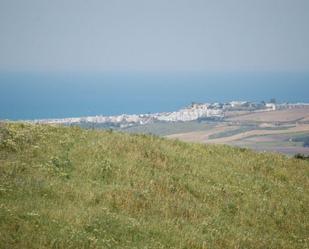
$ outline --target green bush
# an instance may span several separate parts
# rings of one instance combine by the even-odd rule
[[[294,157],[294,158],[299,159],[305,160],[309,160],[309,155],[307,156],[303,155],[305,154],[297,153]]]

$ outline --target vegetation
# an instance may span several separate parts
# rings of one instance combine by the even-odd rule
[[[294,156],[294,157],[298,159],[307,160],[309,161],[309,155],[307,156],[303,154],[299,153]]]
[[[83,122],[78,124],[80,127],[88,129],[103,129],[107,130],[112,129],[116,131],[122,131],[130,133],[150,134],[164,136],[179,133],[191,132],[196,131],[204,131],[212,129],[217,123],[216,121],[210,120],[205,121],[201,120],[193,120],[195,121],[179,122],[156,122],[147,124],[139,125],[135,125],[127,127],[120,127],[110,123],[105,124],[97,123],[91,123]]]
[[[294,142],[301,142],[304,148],[305,147],[309,147],[309,136],[306,132],[305,134],[301,134],[292,138],[289,139],[292,140]]]
[[[224,146],[192,144],[146,135],[137,135],[108,131],[86,130],[76,127],[63,127],[9,123],[0,125],[0,248],[176,248],[264,248],[309,248],[309,162],[276,154],[256,153],[249,150]]]
[[[124,132],[134,133],[151,134],[163,136],[180,133],[190,132],[197,131],[206,131],[212,129],[217,123],[213,121],[203,122],[205,121],[189,121],[185,122],[162,122],[152,123],[144,125],[140,125],[126,128],[121,128],[120,131],[126,131]]]
[[[309,137],[308,135],[306,136],[298,137],[293,139],[293,141],[297,142],[301,142],[303,143],[303,147],[309,147]]]

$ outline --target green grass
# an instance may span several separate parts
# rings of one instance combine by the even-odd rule
[[[7,123],[0,126],[0,248],[170,248],[264,248],[309,248],[309,162],[275,154],[257,153],[249,150],[224,146],[193,144],[146,135],[136,135],[108,131],[86,130],[74,127],[63,127]]]

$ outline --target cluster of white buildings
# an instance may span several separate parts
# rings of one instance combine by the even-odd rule
[[[116,116],[100,116],[79,117],[73,118],[53,119],[49,119],[35,120],[34,122],[38,123],[53,124],[71,124],[88,123],[107,124],[111,124],[120,126],[137,125],[141,125],[153,122],[159,122],[157,121],[168,122],[176,122],[181,121],[183,122],[196,120],[204,118],[223,118],[224,114],[222,109],[210,109],[208,104],[192,104],[191,106],[174,112],[166,112],[150,114],[142,114],[138,115],[134,114],[132,115],[128,115],[124,114]]]
[[[209,104],[193,104],[192,106],[182,109],[176,112],[165,113],[161,113],[161,114],[157,116],[157,120],[162,121],[172,122],[183,121],[183,122],[188,121],[196,120],[204,118],[222,118],[224,117],[223,110],[221,109],[209,109]]]
[[[205,119],[220,119],[224,118],[224,112],[231,111],[243,110],[259,112],[264,111],[273,111],[279,109],[287,109],[308,106],[309,108],[309,104],[305,103],[284,104],[266,103],[254,103],[246,101],[232,101],[227,103],[214,103],[208,104],[206,103],[202,104],[192,103],[192,105],[174,112],[166,112],[150,114],[136,114],[130,115],[124,114],[116,116],[94,116],[58,119],[53,119],[33,120],[37,123],[56,124],[74,124],[87,123],[104,124],[112,126],[126,127],[136,125],[142,125],[155,122],[182,122]]]

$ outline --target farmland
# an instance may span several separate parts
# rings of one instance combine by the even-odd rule
[[[309,114],[309,108],[304,108],[280,110],[268,112],[250,113],[240,113],[229,116],[223,121],[218,123],[206,131],[195,131],[172,134],[167,135],[167,137],[192,142],[234,145],[254,149],[258,151],[268,151],[284,153],[284,154],[291,155],[298,153],[309,154],[309,147],[304,147],[302,143],[292,143],[293,138],[299,136],[306,136],[309,132],[309,126],[308,122]]]

